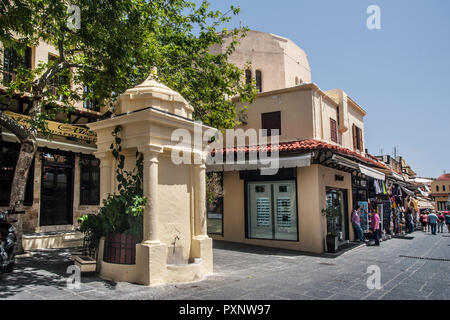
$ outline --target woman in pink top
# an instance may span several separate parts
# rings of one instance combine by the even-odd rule
[[[379,216],[377,212],[373,212],[372,215],[371,224],[371,228],[373,232],[375,239],[375,244],[376,246],[380,246],[379,237],[379,226],[380,220]]]

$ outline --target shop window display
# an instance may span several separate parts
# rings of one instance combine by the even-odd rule
[[[248,206],[247,222],[248,230],[248,238],[298,241],[297,226],[297,217],[296,188],[295,181],[275,181],[273,182],[247,182]]]

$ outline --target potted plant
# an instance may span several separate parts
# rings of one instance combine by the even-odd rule
[[[327,244],[327,248],[328,252],[335,253],[338,248],[338,234],[339,232],[336,225],[336,218],[341,217],[341,212],[339,206],[332,205],[327,207],[326,209],[322,209],[322,215],[326,217],[327,223],[327,234],[326,238]]]

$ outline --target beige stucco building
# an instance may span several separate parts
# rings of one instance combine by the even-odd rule
[[[59,114],[54,121],[49,121],[48,126],[54,135],[52,141],[38,134],[38,149],[30,171],[25,197],[26,213],[23,217],[24,239],[24,249],[30,249],[44,247],[65,247],[80,245],[80,236],[72,232],[77,226],[77,218],[83,214],[97,212],[100,199],[99,182],[99,161],[92,155],[97,149],[95,143],[96,138],[94,133],[89,131],[86,124],[97,120],[103,113],[99,105],[91,101],[81,101],[74,104],[75,110],[69,114],[69,124],[63,123],[67,115]],[[18,63],[31,69],[36,68],[40,62],[45,63],[57,57],[57,50],[46,42],[41,42],[35,47],[28,47],[22,56],[13,50],[5,47],[0,43],[0,59],[3,69],[0,75],[1,79],[7,81],[15,80],[15,69]],[[20,146],[15,136],[6,130],[2,130],[1,134],[0,163],[0,210],[9,207],[9,193]],[[26,118],[31,102],[28,93],[22,96],[16,95],[11,99],[6,95],[4,86],[0,83],[0,103],[8,115],[20,121]],[[55,81],[50,90],[56,89],[59,81]]]
[[[316,84],[304,84],[297,86],[258,94],[255,102],[248,107],[247,119],[239,128],[244,130],[255,129],[280,129],[278,150],[280,170],[274,175],[262,175],[260,171],[249,163],[240,164],[217,163],[208,167],[210,172],[221,172],[223,176],[224,197],[223,202],[223,229],[211,236],[216,239],[320,253],[326,251],[327,219],[321,214],[321,210],[332,204],[338,207],[342,214],[338,219],[340,245],[345,244],[354,238],[350,215],[353,206],[352,191],[352,176],[364,174],[384,181],[384,174],[375,169],[380,167],[378,162],[366,156],[364,150],[364,121],[365,111],[341,90],[324,92]],[[237,147],[233,151],[237,153],[245,152],[248,160],[251,153],[262,150],[262,146],[251,146],[247,149]],[[215,213],[211,212],[212,217],[216,217]]]
[[[229,61],[242,69],[246,69],[249,76],[256,81],[257,85],[261,92],[271,91],[291,87],[303,83],[308,83],[312,82],[309,62],[305,52],[289,39],[273,34],[261,32],[254,30],[249,30],[244,38],[241,39],[235,51],[231,56]],[[216,53],[223,52],[231,41],[231,37],[226,37],[222,46],[216,45],[211,48],[211,53]],[[251,62],[251,66],[247,68],[248,62]]]
[[[384,181],[384,174],[376,169],[384,166],[366,155],[364,137],[364,118],[366,114],[363,108],[340,89],[325,91],[311,81],[311,74],[307,57],[303,50],[286,38],[250,30],[248,36],[239,47],[230,60],[243,69],[247,60],[252,62],[252,75],[255,70],[262,70],[262,92],[258,94],[254,103],[248,106],[247,114],[240,118],[241,125],[236,128],[241,129],[248,135],[244,143],[235,138],[236,147],[226,149],[224,153],[233,151],[236,155],[245,154],[245,162],[231,163],[216,161],[208,166],[208,171],[218,173],[222,176],[224,197],[214,205],[209,206],[209,231],[214,239],[319,253],[327,250],[326,237],[331,229],[321,211],[329,206],[337,207],[341,214],[337,219],[339,246],[355,239],[350,217],[355,202],[352,198],[352,178],[369,176],[370,178]],[[254,154],[268,149],[279,152],[279,171],[273,175],[262,175],[262,162],[256,165],[249,160]],[[279,129],[279,145],[271,146],[248,144],[252,129]],[[239,100],[235,98],[237,109],[243,108]]]
[[[431,194],[434,199],[436,203],[435,206],[435,210],[442,211],[450,211],[450,174],[446,174],[444,173],[431,183]]]

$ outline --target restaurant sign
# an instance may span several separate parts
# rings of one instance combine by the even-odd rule
[[[60,123],[53,121],[46,121],[47,123],[48,131],[53,134],[56,135],[75,138],[82,140],[96,142],[96,133],[92,131],[85,127],[77,126],[68,124]],[[4,112],[4,113],[18,122],[25,127],[29,127],[29,123],[25,120],[29,117],[27,116],[7,111]]]

